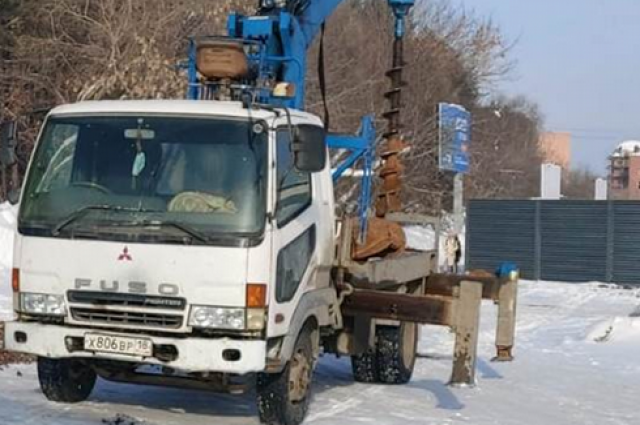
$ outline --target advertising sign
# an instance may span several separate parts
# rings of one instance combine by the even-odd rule
[[[439,140],[439,166],[441,170],[450,171],[457,173],[468,173],[470,167],[469,148],[471,132],[471,114],[461,106],[452,104],[441,103],[438,110]]]

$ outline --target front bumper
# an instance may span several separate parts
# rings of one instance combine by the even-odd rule
[[[5,324],[5,349],[50,358],[84,358],[123,361],[138,363],[162,365],[189,372],[215,372],[241,374],[265,371],[267,342],[258,340],[236,340],[227,338],[209,339],[191,337],[185,338],[160,337],[99,330],[88,328],[81,328],[35,323],[9,322]],[[129,337],[143,337],[151,340],[154,345],[174,346],[178,354],[174,361],[162,361],[154,357],[147,358],[125,355],[69,350],[65,342],[65,337],[82,338],[88,333],[101,333]],[[225,360],[223,353],[228,350],[236,350],[239,354],[237,360]],[[16,333],[22,333],[19,338]]]

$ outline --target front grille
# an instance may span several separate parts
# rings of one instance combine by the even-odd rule
[[[131,312],[91,309],[71,307],[71,314],[74,320],[78,321],[109,325],[125,325],[169,329],[178,329],[182,326],[183,320],[182,316],[143,312]]]
[[[88,304],[96,306],[112,306],[135,307],[140,307],[156,309],[184,310],[186,306],[186,300],[183,298],[154,296],[150,296],[137,294],[130,294],[103,292],[81,291],[69,291],[67,295],[70,303],[75,304]]]

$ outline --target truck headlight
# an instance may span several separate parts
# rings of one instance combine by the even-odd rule
[[[203,306],[192,306],[189,321],[189,325],[194,327],[203,328],[241,330],[245,330],[245,309],[241,308],[230,308]]]
[[[66,307],[64,297],[63,295],[44,294],[26,293],[20,293],[21,301],[21,312],[29,314],[47,315],[58,316],[62,316],[66,315]]]

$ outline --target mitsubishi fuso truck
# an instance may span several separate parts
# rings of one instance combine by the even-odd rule
[[[432,279],[436,294],[428,297],[426,286],[437,265],[436,247],[420,251],[408,249],[401,223],[434,225],[432,235],[438,236],[437,222],[399,213],[399,158],[403,143],[396,129],[400,88],[391,90],[390,130],[385,134],[385,146],[377,150],[371,116],[364,119],[358,136],[329,135],[322,119],[304,111],[305,54],[324,22],[341,1],[263,1],[255,16],[231,15],[228,26],[229,36],[191,39],[188,64],[189,88],[188,100],[109,100],[89,101],[56,107],[47,114],[31,158],[21,193],[12,278],[16,320],[5,324],[5,349],[36,355],[40,387],[47,399],[67,404],[89,398],[98,377],[111,381],[183,387],[236,393],[255,386],[260,419],[267,424],[299,425],[308,409],[314,368],[321,353],[351,356],[355,381],[400,385],[410,381],[416,358],[419,322],[455,326],[458,342],[454,356],[454,375],[473,380],[480,300],[497,295],[500,286],[481,287],[458,277]],[[350,182],[361,186],[357,212],[348,214],[336,205],[336,181],[362,163],[361,178]],[[403,22],[412,0],[388,0],[396,17],[395,60],[392,81],[401,76]],[[381,181],[373,200],[373,172],[377,170]],[[329,149],[339,152],[337,165],[329,161]],[[510,350],[511,340],[501,344]]]

